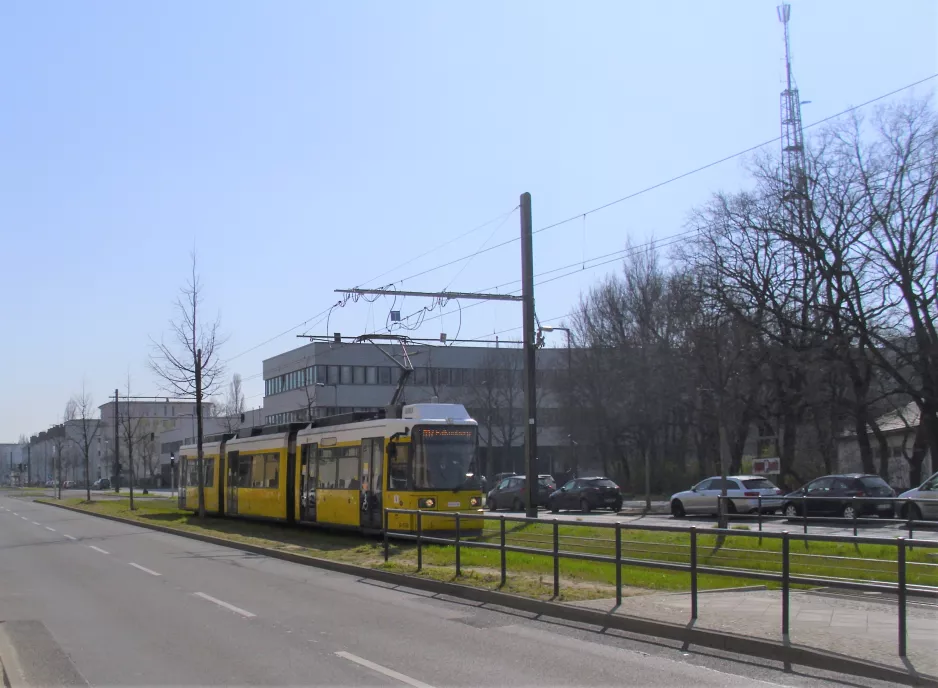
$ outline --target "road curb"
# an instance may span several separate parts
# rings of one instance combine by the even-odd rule
[[[248,544],[217,537],[90,511],[52,502],[35,500],[41,504],[105,519],[308,566],[484,604],[493,605],[548,617],[641,635],[647,635],[683,642],[685,647],[696,646],[781,662],[786,665],[797,665],[908,685],[938,687],[938,677],[916,673],[839,654],[777,641],[743,636],[695,627],[601,611],[565,604],[527,598],[512,594],[375,569]]]

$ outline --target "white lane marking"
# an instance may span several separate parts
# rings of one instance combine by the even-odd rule
[[[26,517],[22,516],[19,517],[23,520],[29,520]]]
[[[129,562],[129,565],[149,574],[155,576],[160,576],[161,574],[152,570],[142,566],[133,562]]]
[[[18,516],[20,515],[16,512],[12,512],[14,516]]]
[[[52,527],[45,526],[45,529],[50,531],[52,532],[56,532],[55,529],[51,528]]]
[[[100,553],[105,554],[109,554],[109,552],[96,546],[90,545],[89,546],[90,548]]]
[[[70,540],[76,540],[76,538],[72,536],[67,534],[63,534],[64,537]]]
[[[429,685],[418,680],[355,655],[344,651],[336,651],[336,655],[389,677],[416,688],[433,688]]]
[[[32,524],[38,526],[40,525],[40,523],[33,521],[31,521]]]
[[[195,592],[193,595],[214,603],[225,608],[235,612],[247,618],[254,618],[256,615],[250,612],[213,597],[201,592]]]

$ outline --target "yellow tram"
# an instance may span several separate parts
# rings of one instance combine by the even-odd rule
[[[477,424],[462,405],[431,403],[394,406],[375,412],[359,412],[302,423],[246,429],[237,434],[211,438],[203,443],[204,488],[206,509],[209,513],[374,531],[383,530],[384,508],[419,509],[437,513],[422,517],[422,527],[429,531],[454,529],[454,520],[447,512],[478,510],[481,505],[481,485],[475,476],[478,447]],[[198,465],[196,445],[181,447],[179,507],[196,510],[198,504]],[[414,515],[388,514],[389,530],[416,531]],[[465,521],[466,531],[482,527],[482,520]]]

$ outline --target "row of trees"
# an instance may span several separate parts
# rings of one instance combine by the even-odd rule
[[[908,101],[879,111],[870,121],[856,119],[828,127],[809,142],[805,171],[783,170],[777,157],[768,154],[751,161],[752,188],[736,193],[719,193],[691,214],[691,236],[666,257],[652,245],[630,251],[622,273],[604,280],[583,297],[571,325],[577,341],[569,376],[556,392],[564,398],[571,434],[590,440],[610,472],[629,484],[652,464],[658,487],[686,482],[686,474],[711,475],[725,462],[730,472],[740,470],[745,444],[760,435],[764,453],[780,457],[783,482],[795,483],[836,468],[836,440],[845,432],[855,432],[864,471],[886,473],[891,447],[875,420],[883,413],[914,402],[922,417],[913,444],[905,448],[911,482],[917,484],[926,450],[938,457],[938,206],[938,119],[927,101]]]

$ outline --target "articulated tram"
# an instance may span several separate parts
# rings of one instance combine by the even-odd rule
[[[437,513],[422,516],[422,528],[429,531],[454,529],[454,519],[445,513],[476,510],[481,506],[481,486],[477,477],[478,425],[460,404],[429,403],[398,406],[375,412],[359,412],[302,423],[245,429],[238,433],[208,438],[203,443],[204,486],[206,511],[214,514],[333,526],[374,532],[384,529],[384,508],[419,509]],[[198,505],[198,462],[195,444],[181,447],[179,508],[196,509]],[[416,531],[416,517],[408,514],[388,514],[389,530]],[[466,520],[466,531],[482,526],[481,520]]]

